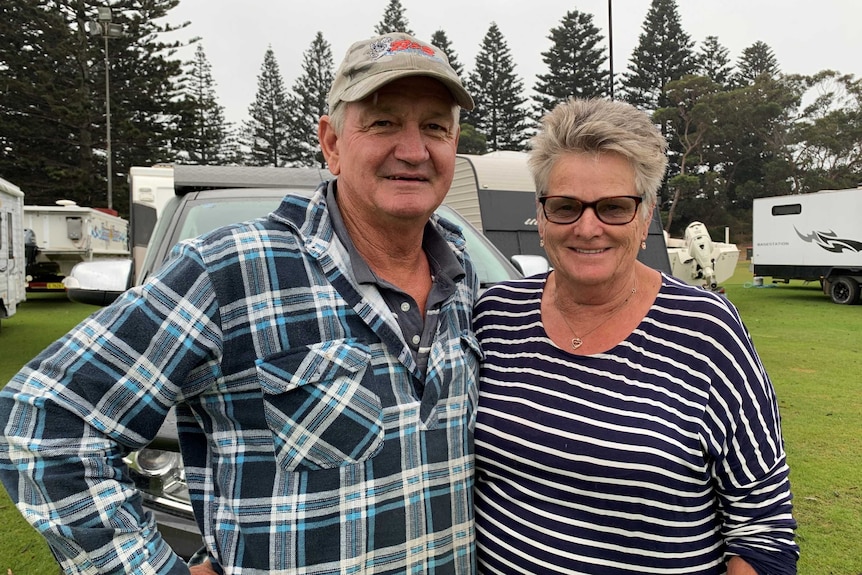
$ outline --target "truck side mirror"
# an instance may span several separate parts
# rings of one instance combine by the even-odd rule
[[[521,273],[525,277],[527,277],[547,272],[551,269],[548,260],[544,257],[539,255],[517,254],[510,257],[513,264]]]
[[[74,302],[100,306],[107,306],[119,297],[130,285],[133,267],[131,258],[79,262],[73,267],[69,275],[63,281],[66,288],[67,297]]]

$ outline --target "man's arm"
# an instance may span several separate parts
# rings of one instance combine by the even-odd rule
[[[727,575],[758,575],[757,571],[748,563],[745,560],[738,556],[733,556],[727,563]],[[205,571],[203,575],[206,575]]]
[[[145,288],[127,293],[114,304],[97,312],[29,363],[0,392],[0,479],[26,519],[44,536],[67,573],[130,573],[187,574],[189,570],[162,539],[130,478],[122,457],[152,441],[171,406],[183,395],[194,393],[187,382],[194,381],[196,386],[210,386],[217,361],[218,328],[211,316],[216,308],[206,287],[195,290],[186,285],[202,275],[200,266],[187,262],[167,284],[157,279]],[[192,337],[203,332],[213,337]]]

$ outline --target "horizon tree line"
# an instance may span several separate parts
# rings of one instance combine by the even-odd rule
[[[862,84],[852,76],[826,70],[812,76],[784,75],[770,46],[757,40],[733,62],[717,36],[709,36],[697,46],[683,28],[675,0],[652,0],[627,69],[610,79],[605,39],[590,14],[570,9],[547,35],[551,47],[540,54],[548,72],[537,75],[529,96],[502,31],[491,21],[471,71],[466,71],[444,30],[436,30],[429,41],[443,51],[476,100],[475,110],[462,112],[459,154],[526,149],[542,115],[569,97],[620,97],[650,114],[669,140],[671,163],[661,198],[667,228],[699,218],[713,226],[744,225],[755,197],[856,185],[862,178]],[[260,68],[257,93],[248,108],[248,118],[237,126],[226,120],[202,41],[190,62],[181,63],[172,57],[181,44],[158,41],[160,34],[184,28],[155,24],[180,0],[125,0],[121,17],[127,36],[111,44],[112,111],[115,189],[128,189],[122,178],[129,167],[171,161],[180,163],[326,167],[316,140],[317,119],[326,112],[326,95],[335,73],[331,47],[319,30],[302,56],[302,72],[287,91],[273,48],[267,48]],[[81,33],[100,2],[93,0],[6,0],[0,10],[0,67],[4,72],[0,93],[0,175],[22,187],[34,199],[68,198],[89,205],[99,205],[99,187],[104,188],[104,89],[100,85],[104,53]],[[404,7],[399,0],[390,0],[374,34],[410,30]],[[114,203],[121,213],[128,210],[128,198]]]

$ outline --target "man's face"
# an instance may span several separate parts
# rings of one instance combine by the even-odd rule
[[[362,101],[347,104],[342,132],[337,135],[326,117],[321,122],[321,144],[331,172],[338,176],[338,193],[339,205],[346,219],[376,226],[423,225],[442,201],[449,189],[453,175],[459,133],[458,112],[450,93],[439,81],[424,77],[409,77],[392,82]]]

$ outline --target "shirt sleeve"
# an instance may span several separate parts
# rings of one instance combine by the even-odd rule
[[[153,517],[145,511],[122,458],[152,441],[170,408],[184,397],[203,390],[217,378],[220,334],[218,312],[213,292],[196,252],[189,245],[159,274],[144,286],[130,290],[113,304],[95,313],[27,364],[0,392],[0,421],[5,422],[0,448],[0,478],[22,514],[46,539],[66,573],[188,573],[188,569],[160,537]]]
[[[735,309],[730,305],[724,327],[716,331],[713,382],[706,417],[708,450],[713,463],[712,472],[717,491],[727,555],[738,555],[745,559],[761,574],[780,575],[795,574],[799,550],[794,537],[796,526],[792,511],[789,469],[784,448],[777,402],[773,386]]]

